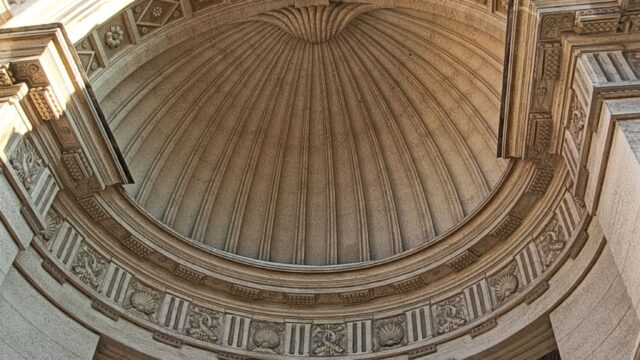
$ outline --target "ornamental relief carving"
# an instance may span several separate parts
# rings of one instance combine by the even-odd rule
[[[406,319],[404,315],[388,319],[385,319],[374,322],[373,330],[374,336],[373,335],[374,343],[373,351],[377,351],[394,348],[399,346],[406,345],[407,340],[406,337]]]
[[[549,267],[555,261],[566,246],[566,236],[563,228],[555,216],[554,216],[545,227],[542,233],[534,240],[539,251],[543,263],[545,267]]]
[[[311,353],[315,356],[329,356],[344,355],[346,352],[346,325],[342,324],[314,324],[312,328],[312,344]]]
[[[99,287],[105,275],[105,272],[108,266],[108,260],[97,251],[84,242],[83,242],[80,247],[71,268],[72,273],[78,277],[81,281],[89,286],[94,290],[98,290]]]
[[[282,341],[283,343],[284,324],[280,323],[260,322],[252,321],[250,329],[250,342],[246,348],[249,350],[274,354],[282,354],[283,350]]]
[[[569,120],[568,129],[578,152],[581,152],[584,135],[584,131],[586,123],[586,113],[582,104],[575,92],[572,99],[571,114]]]
[[[55,210],[51,209],[47,214],[45,218],[45,222],[46,226],[45,230],[42,232],[42,239],[48,242],[56,237],[61,227],[62,227],[63,221],[59,214]]]
[[[20,181],[24,186],[27,191],[31,191],[44,169],[44,162],[36,150],[35,146],[27,138],[23,138],[19,143],[10,156],[9,161],[17,176]]]
[[[156,323],[155,316],[159,309],[163,295],[158,291],[153,289],[143,284],[137,279],[133,279],[130,284],[126,299],[125,298],[124,309],[135,315],[145,319],[153,323]]]
[[[423,314],[408,312],[394,317],[348,323],[341,322],[308,324],[308,330],[303,330],[298,318],[293,323],[250,320],[250,315],[240,316],[222,310],[216,310],[192,303],[183,296],[154,289],[132,275],[122,271],[104,255],[90,245],[84,237],[77,233],[52,210],[48,215],[52,227],[66,227],[65,235],[52,235],[50,251],[60,253],[61,259],[70,256],[73,260],[65,266],[74,276],[96,293],[100,292],[114,302],[115,314],[120,306],[126,313],[158,325],[171,332],[176,332],[194,340],[272,355],[307,355],[318,357],[346,356],[350,354],[391,350],[407,345],[412,337],[411,343],[426,341],[473,324],[469,330],[473,336],[493,329],[497,323],[476,323],[476,319],[481,319],[527,290],[525,300],[531,301],[546,289],[538,285],[532,287],[528,284],[541,284],[536,279],[559,259],[561,252],[566,250],[567,234],[556,214],[521,252],[500,271],[487,277],[486,285],[488,289],[483,291],[483,281],[441,301],[421,306]],[[519,257],[531,248],[538,249],[543,265],[539,272],[529,272],[526,282],[519,266]],[[128,283],[122,289],[104,283],[112,283],[116,281]],[[294,337],[288,333],[295,325],[299,329]],[[568,205],[564,202],[559,205],[556,213]],[[295,354],[290,351],[291,346],[300,348]],[[351,352],[351,340],[355,345],[357,352]],[[63,246],[73,239],[78,240],[70,246]],[[467,293],[470,289],[474,290],[473,296]],[[487,290],[487,297],[480,299]],[[171,302],[180,305],[171,307]],[[309,338],[303,340],[305,332]],[[165,334],[170,337],[179,339],[173,335]],[[524,267],[533,265],[521,263]]]
[[[519,276],[517,263],[513,261],[501,271],[487,280],[490,290],[494,310],[500,307],[515,295],[517,294],[520,286]]]
[[[184,331],[186,335],[195,339],[211,343],[217,344],[221,343],[222,335],[221,336],[223,320],[223,315],[219,312],[202,307],[194,304],[190,304]]]
[[[435,329],[435,333],[438,335],[446,334],[466,325],[468,322],[468,314],[467,305],[463,295],[461,294],[457,294],[447,299],[437,303],[432,306],[433,317]]]

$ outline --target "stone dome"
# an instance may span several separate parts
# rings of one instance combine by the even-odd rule
[[[433,242],[460,223],[489,198],[507,169],[508,161],[496,157],[504,38],[499,26],[457,17],[450,7],[387,6],[374,2],[287,6],[255,11],[230,23],[210,27],[138,64],[132,58],[128,76],[111,88],[101,103],[136,182],[126,187],[131,197],[150,215],[187,238],[223,251],[268,262],[308,265],[332,265],[380,260]],[[149,9],[137,9],[143,19]]]

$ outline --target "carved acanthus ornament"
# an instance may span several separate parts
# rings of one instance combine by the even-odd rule
[[[556,217],[553,217],[545,227],[543,231],[535,240],[537,246],[545,266],[548,267],[555,261],[566,245],[566,239],[563,227],[561,226]]]
[[[432,308],[434,318],[435,332],[438,334],[445,334],[455,330],[467,324],[468,322],[468,316],[467,305],[463,295],[459,294],[435,304]]]
[[[106,259],[99,253],[85,243],[83,243],[77,253],[76,258],[72,266],[72,272],[83,282],[95,290],[97,290],[105,274],[108,263]]]
[[[346,351],[346,326],[343,324],[323,324],[319,325],[314,325],[312,333],[312,354],[316,356],[330,356],[343,355]]]
[[[221,336],[222,314],[216,311],[204,308],[194,304],[191,304],[189,309],[185,331],[186,335],[199,340],[212,343],[219,343]]]
[[[22,183],[27,191],[31,190],[35,185],[40,175],[44,169],[44,163],[31,141],[25,138],[18,145],[10,156],[9,160],[19,179]]]

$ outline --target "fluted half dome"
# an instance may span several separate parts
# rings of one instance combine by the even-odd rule
[[[366,4],[331,4],[327,6],[291,7],[266,12],[194,37],[143,64],[102,101],[115,134],[137,182],[126,189],[152,216],[190,239],[230,253],[271,262],[316,265],[351,263],[382,259],[427,244],[460,223],[489,197],[508,165],[495,157],[502,67],[502,36],[450,13]]]

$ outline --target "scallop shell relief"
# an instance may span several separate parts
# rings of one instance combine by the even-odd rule
[[[251,327],[250,345],[247,347],[251,350],[260,351],[270,353],[278,354],[282,353],[281,345],[282,341],[283,325],[281,324],[257,322],[252,322]]]
[[[374,350],[377,351],[386,348],[391,348],[402,345],[404,343],[405,335],[405,323],[403,318],[399,317],[385,320],[383,320],[377,323],[374,328],[376,345]]]

